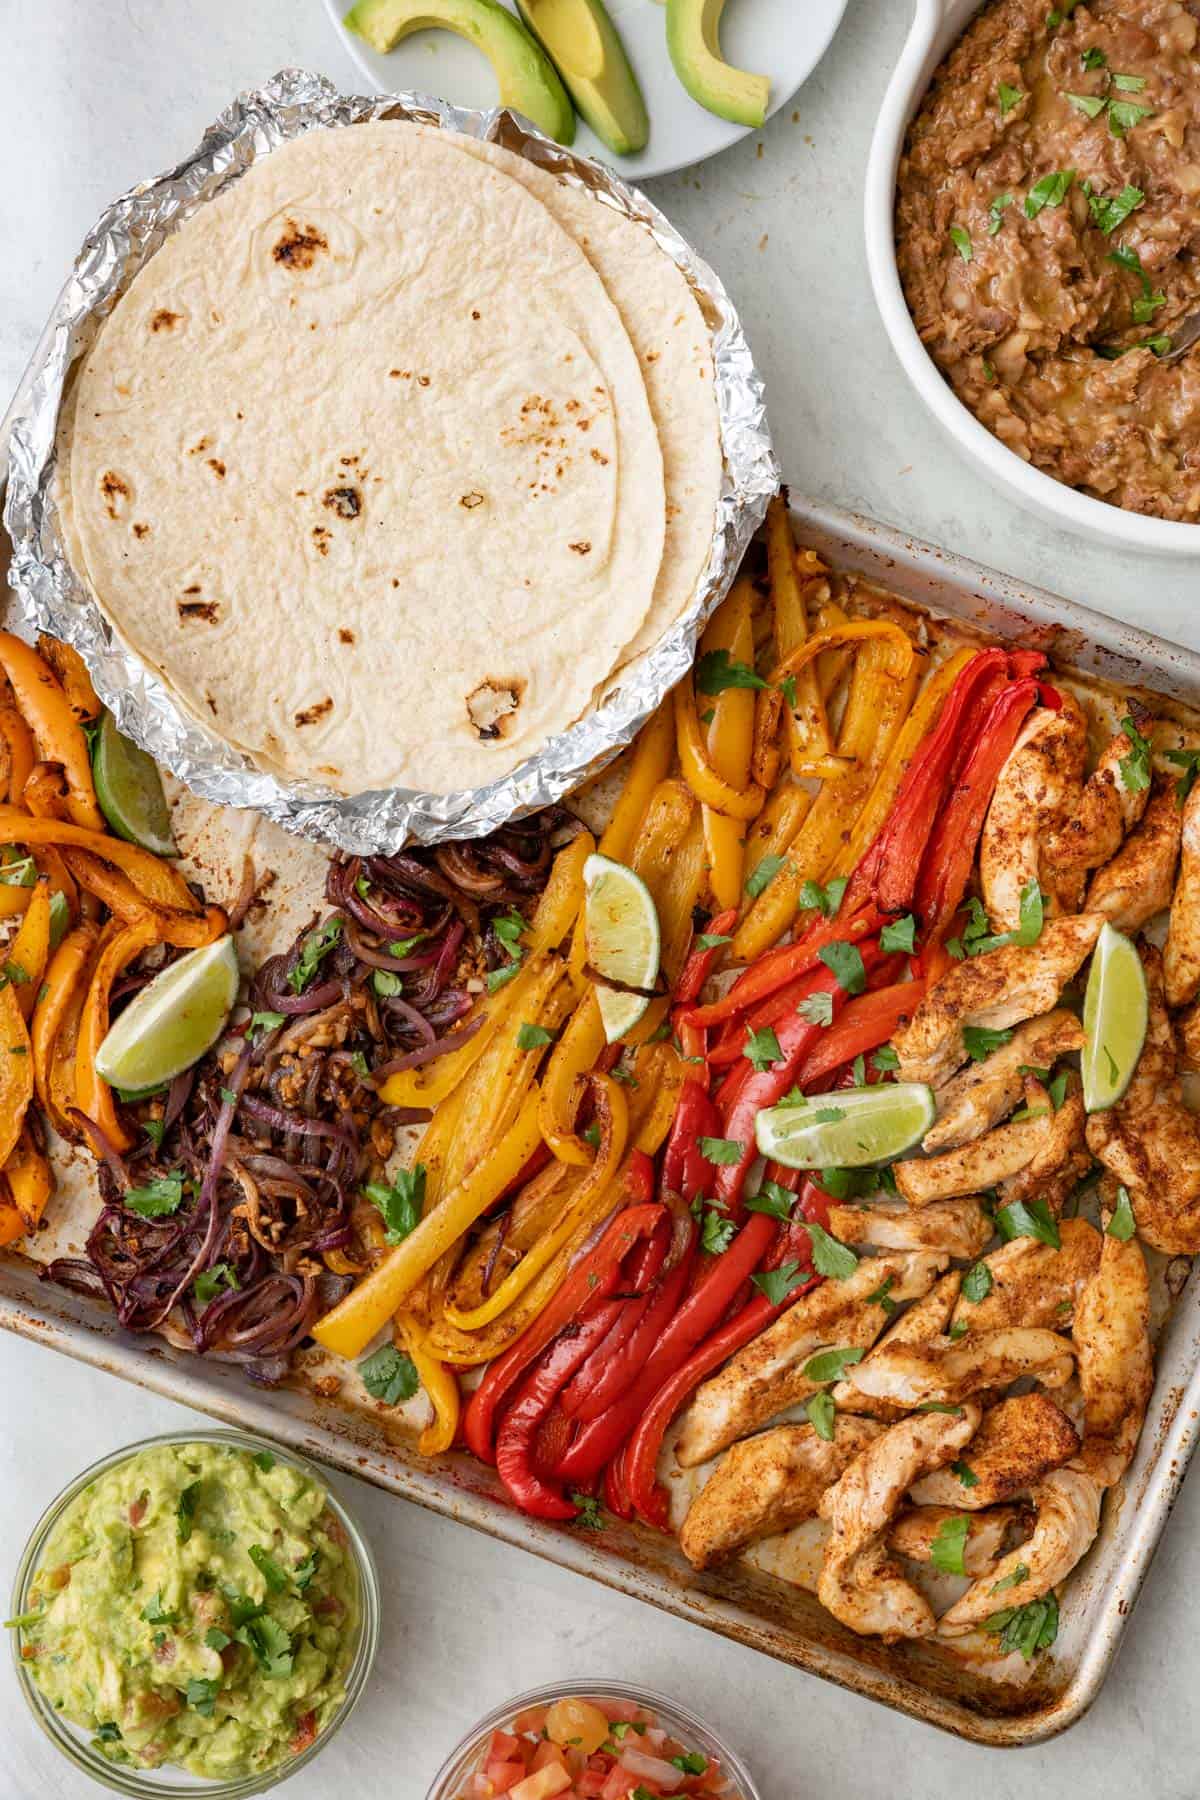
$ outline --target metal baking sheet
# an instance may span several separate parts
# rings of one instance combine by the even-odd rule
[[[263,1433],[427,1507],[797,1667],[982,1745],[1013,1746],[1043,1741],[1080,1719],[1103,1683],[1192,1455],[1200,1399],[1200,1283],[1188,1283],[1169,1314],[1158,1343],[1158,1377],[1137,1455],[1122,1486],[1108,1500],[1098,1541],[1066,1586],[1059,1642],[1020,1685],[999,1684],[934,1643],[888,1646],[845,1632],[808,1592],[745,1563],[699,1575],[689,1567],[671,1537],[613,1521],[598,1535],[532,1521],[511,1508],[491,1472],[462,1453],[427,1461],[416,1453],[414,1427],[321,1395],[302,1382],[269,1393],[253,1389],[235,1369],[121,1333],[109,1315],[86,1301],[42,1284],[32,1262],[0,1256],[0,1326],[237,1426]],[[1043,643],[1061,663],[1127,687],[1152,689],[1190,707],[1200,707],[1200,656],[1040,590],[1030,589],[887,526],[812,502],[793,505],[798,535],[840,569],[851,570],[928,610],[999,636]]]

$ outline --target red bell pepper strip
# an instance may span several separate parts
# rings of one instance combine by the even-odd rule
[[[492,1462],[495,1418],[501,1400],[535,1358],[578,1313],[603,1301],[616,1288],[623,1261],[635,1244],[654,1231],[665,1211],[656,1203],[635,1205],[615,1214],[595,1244],[580,1257],[553,1298],[510,1349],[488,1367],[483,1380],[471,1398],[464,1417],[464,1437],[470,1449],[483,1461]]]
[[[676,1242],[669,1213],[646,1241],[640,1253],[630,1257],[621,1279],[629,1285],[614,1296],[622,1301],[619,1314],[609,1332],[564,1390],[560,1404],[565,1417],[575,1418],[580,1403],[592,1393],[601,1375],[635,1330],[655,1296],[665,1260]],[[690,1215],[683,1214],[688,1226],[694,1228]]]
[[[720,950],[720,944],[709,947],[693,947],[686,961],[675,990],[674,1001],[675,1005],[688,1005],[696,1001],[711,973],[712,966]],[[737,921],[737,908],[732,908],[720,913],[710,920],[704,936],[724,936],[732,933]]]
[[[856,917],[843,905],[833,919],[816,919],[799,940],[768,951],[747,969],[721,999],[706,1006],[694,1008],[685,1016],[694,1024],[707,1027],[735,1016],[798,976],[819,967],[819,950],[835,941],[858,942],[874,933],[887,920],[871,909]]]
[[[1038,682],[1031,677],[1008,684],[994,703],[980,731],[958,781],[934,828],[916,889],[915,908],[927,938],[940,938],[963,898],[983,824],[1000,771],[1014,747],[1026,717],[1038,695]]]
[[[583,1391],[573,1407],[563,1406],[583,1423],[599,1416],[629,1389],[642,1370],[668,1322],[674,1317],[694,1268],[697,1228],[689,1213],[677,1214],[671,1251],[645,1307],[641,1309],[631,1333],[607,1355],[607,1360],[600,1367],[600,1353],[575,1376],[572,1386],[581,1383]]]
[[[534,1460],[536,1442],[561,1389],[608,1331],[622,1303],[609,1300],[568,1331],[562,1331],[525,1376],[500,1423],[496,1445],[496,1465],[500,1478],[522,1512],[550,1520],[575,1518],[578,1509],[553,1482],[538,1473]]]
[[[642,1205],[651,1202],[654,1197],[654,1160],[645,1152],[635,1147],[629,1154],[622,1177],[622,1191],[627,1205]]]
[[[625,1489],[619,1458],[613,1458],[604,1473],[604,1502],[608,1510],[616,1516],[624,1520],[630,1520],[634,1517],[632,1504]]]
[[[709,1185],[710,1166],[700,1154],[699,1143],[700,1137],[713,1137],[719,1134],[718,1112],[701,1083],[685,1081],[680,1089],[675,1112],[663,1159],[659,1193],[680,1195],[688,1205]]]
[[[926,990],[924,981],[891,984],[851,999],[831,1026],[824,1030],[800,1071],[800,1084],[806,1093],[846,1064],[887,1042],[903,1022],[912,1015]]]

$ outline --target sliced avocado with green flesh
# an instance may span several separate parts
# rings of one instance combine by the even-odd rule
[[[573,106],[554,68],[538,42],[498,0],[359,0],[342,19],[346,28],[358,34],[376,51],[387,53],[410,34],[422,29],[447,29],[472,43],[489,59],[497,79],[501,104],[525,115],[543,132],[563,144],[573,143],[575,127]]]
[[[548,53],[582,117],[607,146],[619,155],[633,154],[644,148],[649,136],[649,123],[643,96],[617,30],[602,0],[515,0],[522,20]]]
[[[737,69],[723,60],[719,32],[725,0],[667,0],[667,42],[672,64],[685,90],[701,105],[718,116],[756,129],[765,122],[769,93],[769,78]]]

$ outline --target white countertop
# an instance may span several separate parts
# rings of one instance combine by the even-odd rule
[[[677,1692],[743,1744],[768,1800],[858,1800],[863,1794],[917,1800],[1010,1800],[1067,1789],[1093,1800],[1192,1800],[1200,1790],[1200,1656],[1194,1627],[1200,1580],[1200,1485],[1192,1481],[1178,1505],[1117,1666],[1091,1715],[1062,1740],[1022,1754],[972,1749],[371,1489],[347,1483],[379,1557],[387,1607],[377,1674],[352,1726],[286,1793],[302,1800],[351,1791],[361,1800],[422,1800],[435,1764],[475,1717],[516,1689],[561,1676],[617,1675]],[[959,462],[912,396],[873,313],[861,241],[859,181],[876,107],[910,13],[894,0],[852,0],[839,38],[817,74],[763,134],[697,170],[654,184],[653,196],[720,271],[739,305],[767,385],[775,441],[792,487],[901,524],[920,535],[1180,640],[1200,645],[1195,566],[1118,556],[1029,518]],[[316,0],[0,0],[0,409],[16,382],[82,235],[108,199],[189,149],[230,96],[289,63],[318,68],[350,90],[356,75]],[[9,1337],[0,1342],[0,1515],[11,1561],[45,1501],[84,1464],[120,1444],[197,1416]],[[83,1799],[99,1791],[67,1769],[27,1716],[13,1680],[0,1673],[0,1800]]]

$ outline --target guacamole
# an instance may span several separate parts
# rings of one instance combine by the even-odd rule
[[[359,1610],[357,1574],[341,1526],[328,1510],[323,1489],[282,1458],[217,1444],[180,1443],[145,1449],[101,1475],[73,1500],[53,1528],[28,1593],[28,1611],[14,1623],[21,1633],[22,1657],[40,1691],[69,1721],[95,1733],[95,1746],[112,1762],[144,1767],[172,1764],[212,1779],[262,1772],[307,1747],[338,1711],[357,1639]]]

